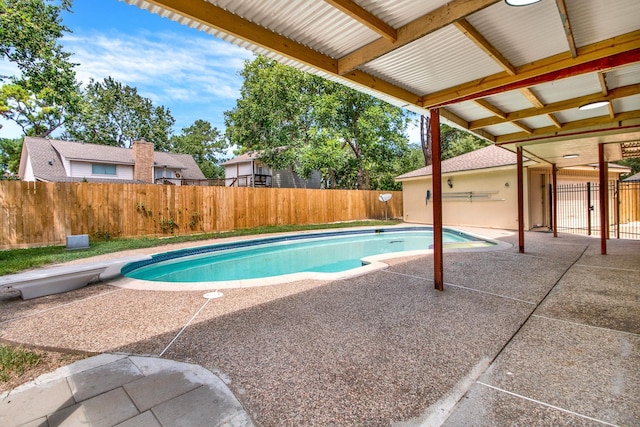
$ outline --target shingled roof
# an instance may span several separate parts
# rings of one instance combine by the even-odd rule
[[[97,162],[130,165],[134,165],[133,150],[125,148],[94,144],[56,140],[34,137],[24,137],[23,152],[26,150],[30,157],[34,175],[38,180],[56,182],[64,182],[81,181],[85,178],[68,177],[61,159],[90,162]],[[199,180],[206,179],[191,155],[184,154],[168,153],[154,151],[154,165],[158,167],[166,167],[181,170],[182,179]],[[112,182],[116,183],[131,182],[138,182],[104,178],[86,178],[91,182]],[[21,160],[20,175],[24,176],[24,166]]]
[[[441,166],[443,174],[457,172],[492,168],[504,166],[515,165],[517,161],[517,157],[515,153],[506,149],[493,145],[492,145],[458,156],[442,161]],[[399,181],[407,179],[432,175],[432,166],[430,165],[396,177]],[[525,162],[529,159],[524,158]]]

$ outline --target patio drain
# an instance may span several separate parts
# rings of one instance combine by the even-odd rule
[[[203,295],[204,298],[210,299],[214,299],[223,297],[225,295],[221,292],[217,291],[212,291],[214,292],[209,292]]]

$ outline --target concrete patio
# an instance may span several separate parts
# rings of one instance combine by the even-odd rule
[[[99,283],[68,293],[24,301],[18,299],[0,301],[0,338],[14,342],[119,355],[106,357],[158,364],[154,375],[165,375],[163,384],[184,383],[187,374],[177,378],[170,361],[199,365],[219,377],[241,406],[228,425],[289,426],[334,425],[374,426],[601,425],[640,426],[640,241],[610,240],[607,256],[601,256],[599,239],[562,234],[556,239],[549,233],[526,233],[526,254],[518,254],[517,247],[502,251],[445,254],[445,292],[433,291],[431,257],[390,259],[388,269],[354,278],[332,282],[307,281],[266,287],[224,290],[224,298],[207,300],[201,292],[135,291]],[[47,379],[0,396],[0,425],[12,426],[33,420],[34,425],[63,425],[55,415],[70,405],[84,405],[82,397],[72,396],[65,407],[52,405],[39,419],[13,419],[16,402],[28,401],[28,393],[38,394],[37,408],[56,395],[42,392]],[[93,425],[114,425],[144,414],[146,425],[172,425],[160,409],[139,403],[126,385],[141,379],[136,375],[107,385],[111,374],[94,375],[90,382],[100,389],[99,395],[117,392],[134,403],[130,415],[110,422],[94,412]],[[189,409],[190,417],[202,411],[210,414],[217,398],[208,395],[196,405],[190,404],[184,394],[152,398],[155,404]],[[517,244],[517,236],[508,231],[469,229],[475,233]],[[71,369],[59,375],[73,385]],[[155,394],[165,389],[148,380]],[[197,365],[180,372],[201,371]]]

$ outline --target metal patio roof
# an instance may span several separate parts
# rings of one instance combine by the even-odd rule
[[[598,162],[597,144],[606,143],[605,152],[608,162],[640,155],[640,5],[638,0],[544,0],[529,6],[513,7],[500,0],[249,0],[124,0],[130,3],[295,67],[336,80],[417,113],[428,114],[428,109],[438,107],[443,120],[510,149],[522,145],[527,156],[563,167]],[[609,100],[609,106],[583,111],[577,107],[596,100]],[[578,158],[564,159],[566,154],[577,154]]]

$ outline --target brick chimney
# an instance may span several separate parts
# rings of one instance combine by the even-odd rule
[[[134,179],[140,181],[147,183],[154,183],[154,174],[153,170],[154,162],[154,143],[143,141],[134,141],[132,145],[134,165]]]

